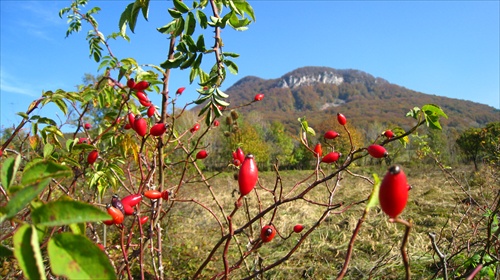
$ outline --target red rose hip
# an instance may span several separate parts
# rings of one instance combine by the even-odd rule
[[[276,233],[276,229],[271,225],[265,225],[261,230],[261,232],[260,236],[263,242],[265,243],[269,242],[275,237]]]
[[[340,125],[345,126],[347,122],[347,121],[346,117],[342,114],[341,113],[337,113],[337,119]]]
[[[389,168],[381,183],[379,194],[379,198],[381,209],[391,218],[396,218],[404,209],[407,203],[409,190],[406,176],[401,167],[396,165]]]
[[[377,158],[382,158],[388,156],[388,152],[387,151],[383,146],[375,144],[371,144],[367,149],[368,152],[372,157]]]
[[[241,165],[238,175],[238,181],[240,193],[241,196],[244,196],[252,191],[256,184],[258,180],[258,169],[253,154],[248,154],[245,158]]]

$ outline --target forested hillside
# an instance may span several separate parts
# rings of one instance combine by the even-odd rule
[[[298,129],[296,119],[306,115],[312,126],[317,126],[338,112],[343,112],[348,114],[352,124],[362,129],[367,129],[375,122],[384,125],[398,124],[409,126],[415,120],[400,118],[413,107],[431,103],[440,106],[447,114],[449,118],[442,121],[444,126],[454,131],[462,131],[469,127],[478,127],[490,122],[499,120],[499,110],[489,106],[469,101],[450,98],[417,92],[400,86],[358,70],[340,70],[324,67],[303,67],[287,73],[280,78],[267,80],[252,76],[243,78],[225,91],[230,95],[229,99],[232,105],[241,104],[251,101],[257,92],[265,94],[265,98],[260,105],[241,108],[241,112],[258,111],[264,119],[277,120],[283,123],[287,130],[294,131]]]

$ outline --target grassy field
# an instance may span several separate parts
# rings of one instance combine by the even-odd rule
[[[255,277],[261,279],[335,279],[342,267],[353,231],[364,210],[372,185],[366,178],[372,179],[372,173],[384,176],[387,167],[383,165],[360,169],[352,168],[353,175],[346,172],[324,184],[319,184],[303,198],[280,205],[235,236],[228,247],[227,255],[228,263],[240,267],[231,274],[233,279],[242,279],[260,269],[280,260],[285,261],[278,266]],[[447,258],[448,274],[458,278],[471,268],[473,256],[488,246],[489,219],[485,215],[489,209],[498,208],[499,177],[494,170],[484,170],[480,173],[473,173],[468,166],[451,171],[452,178],[435,166],[405,169],[412,188],[408,204],[401,217],[414,223],[407,247],[413,279],[443,278],[440,260],[433,247],[428,233],[435,233],[435,245]],[[200,182],[185,184],[171,202],[175,203],[162,220],[163,234],[163,254],[166,278],[171,279],[189,279],[207,258],[214,246],[228,230],[225,218],[233,210],[237,196],[237,184],[232,173],[224,173],[208,180],[210,187]],[[352,257],[345,279],[403,279],[405,272],[400,251],[401,241],[405,230],[404,226],[388,222],[387,216],[376,206],[368,214],[355,241]],[[276,172],[262,172],[259,176],[260,183],[264,188],[281,190],[282,199],[294,197],[323,175],[308,171],[284,171],[279,173],[279,180]],[[232,220],[235,230],[275,202],[272,194],[258,187],[258,196],[252,192]],[[224,271],[223,260],[223,245],[216,250],[199,278],[206,279]],[[274,240],[254,249],[261,227],[271,221],[279,233]],[[330,199],[330,205],[337,205],[305,239],[301,240],[301,236],[317,223],[325,212]],[[306,227],[301,234],[292,233],[293,226],[299,223]],[[111,257],[121,258],[119,250],[111,247],[107,249]],[[285,257],[300,240],[300,244],[290,257]],[[108,238],[118,238],[112,231]],[[300,184],[295,183],[311,177]],[[497,252],[499,247],[497,238],[496,245]],[[490,269],[498,265],[498,260]],[[223,233],[220,224],[225,228]]]

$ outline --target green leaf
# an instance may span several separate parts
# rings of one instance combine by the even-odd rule
[[[3,163],[2,169],[1,172],[1,178],[2,186],[4,186],[4,188],[8,190],[9,188],[13,183],[18,169],[21,161],[21,157],[22,156],[18,155],[15,158],[11,157],[6,159]]]
[[[53,101],[64,114],[67,115],[68,111],[68,109],[66,103],[61,99],[57,99],[53,100]]]
[[[54,150],[54,146],[52,144],[48,143],[44,146],[43,155],[43,156],[46,160],[47,159],[50,157]]]
[[[188,55],[188,59],[186,60],[182,63],[181,64],[179,68],[181,69],[185,69],[191,67],[191,66],[195,61],[197,55],[195,54],[197,53],[191,53]]]
[[[228,52],[223,52],[222,54],[225,56],[236,58],[238,58],[240,55],[236,53]]]
[[[1,208],[0,223],[6,219],[9,219],[13,217],[27,205],[31,201],[41,193],[45,187],[49,184],[51,178],[47,178],[37,184],[32,186],[28,186],[21,189],[16,192],[11,198],[6,207]]]
[[[381,183],[381,181],[377,174],[373,174],[374,182],[374,183],[371,194],[367,203],[366,208],[367,211],[371,208],[379,204],[379,201],[378,196]]]
[[[72,171],[69,167],[58,164],[50,160],[44,160],[28,166],[24,171],[21,181],[21,184],[26,186],[34,184],[46,179],[66,177],[69,177],[73,175]]]
[[[48,243],[47,251],[49,256],[52,271],[55,275],[65,277],[69,279],[117,279],[114,269],[105,253],[101,251],[98,247],[83,235],[77,235],[70,233],[61,233],[54,236]]]
[[[13,251],[9,248],[5,246],[0,244],[0,258],[9,258],[13,256]]]
[[[172,21],[166,25],[165,25],[161,27],[156,29],[161,33],[166,34],[170,34],[174,32],[176,28],[176,25],[177,21],[173,20],[175,21]]]
[[[221,90],[218,88],[216,88],[215,93],[215,95],[221,98],[228,98],[229,96],[229,95],[225,93]]]
[[[75,224],[70,224],[69,227],[74,234],[85,234],[85,232],[86,228],[85,223],[73,223]]]
[[[77,223],[92,222],[96,222],[110,219],[109,214],[89,204],[77,201],[61,200],[56,200],[48,203],[34,210],[33,211],[31,216],[34,224],[48,226],[59,226]]]
[[[227,107],[231,104],[223,100],[217,98],[213,98],[213,100],[215,104],[220,106]]]
[[[186,4],[179,0],[174,0],[173,3],[174,1],[174,6],[179,12],[183,13],[187,13],[189,11],[189,7]]]
[[[200,34],[196,42],[196,46],[198,50],[198,51],[203,52],[207,51],[206,50],[206,48],[203,34]]]
[[[232,1],[234,6],[241,12],[243,13],[247,13],[254,22],[256,21],[256,19],[254,11],[250,4],[246,1],[242,1],[236,0],[238,1]]]
[[[168,59],[160,65],[162,68],[166,69],[170,69],[179,67],[184,60],[187,59],[187,56],[183,55],[184,54],[177,52],[179,53],[174,54],[174,58],[172,59]]]
[[[206,29],[208,26],[208,21],[207,17],[203,12],[202,10],[197,10],[197,16],[199,21],[199,25],[204,29]]]
[[[422,111],[423,111],[428,115],[434,115],[436,116],[448,118],[448,117],[444,112],[438,105],[432,104],[427,104],[422,107]]]
[[[27,114],[23,112],[19,112],[15,114],[20,116],[24,119],[28,119],[29,118],[28,114]]]
[[[168,9],[168,12],[172,18],[177,19],[182,18],[182,13],[179,11],[175,9]]]
[[[46,279],[45,274],[43,262],[38,241],[37,233],[32,226],[24,223],[17,231],[13,236],[14,250],[14,254],[23,272],[25,277],[29,279]]]
[[[409,111],[406,115],[407,117],[411,117],[415,119],[418,119],[418,115],[420,111],[420,108],[419,107],[415,107]]]
[[[192,84],[194,80],[198,74],[199,70],[199,66],[197,67],[195,66],[197,65],[193,65],[190,71],[189,80],[191,85],[191,82]],[[200,53],[198,57],[201,57],[202,53],[201,55]],[[196,64],[196,62],[194,63]],[[197,60],[198,62],[198,59]]]
[[[205,96],[204,96],[194,101],[195,104],[199,105],[203,103],[207,100],[211,98],[211,95],[207,95]]]
[[[232,74],[237,75],[238,73],[238,67],[233,61],[225,59],[224,61],[223,61],[226,66],[227,66],[229,70]]]
[[[146,20],[148,20],[149,6],[149,4],[150,0],[142,0],[142,6],[141,10],[144,18]]]
[[[182,35],[182,40],[187,44],[189,51],[190,52],[194,53],[198,51],[197,46],[192,37],[188,35],[184,35],[183,37]]]
[[[189,12],[186,18],[184,28],[185,34],[190,36],[194,33],[196,26],[196,20],[194,14],[191,12]]]

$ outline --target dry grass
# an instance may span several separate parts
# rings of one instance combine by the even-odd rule
[[[412,273],[415,279],[430,279],[436,273],[439,260],[432,249],[428,233],[434,231],[437,235],[437,244],[447,255],[461,248],[472,235],[470,227],[484,214],[481,208],[460,202],[467,196],[455,182],[437,170],[423,173],[416,170],[405,170],[413,187],[408,205],[401,218],[412,220],[414,224],[408,246]],[[167,279],[179,279],[193,275],[223,234],[227,234],[226,216],[233,210],[237,195],[234,191],[238,186],[231,173],[224,173],[209,181],[217,200],[224,209],[223,214],[206,186],[202,184],[186,184],[175,200],[195,199],[213,212],[225,228],[222,233],[218,222],[210,212],[194,202],[177,202],[162,222],[164,238],[163,256]],[[342,207],[332,211],[325,221],[309,236],[286,262],[262,275],[262,279],[334,279],[342,267],[353,230],[365,207],[364,203],[347,207],[368,197],[372,186],[365,180],[342,172],[342,179],[333,197],[333,204],[343,202]],[[374,278],[379,279],[400,279],[405,276],[399,248],[404,230],[403,226],[389,223],[386,217],[377,207],[370,212],[357,237],[346,279]],[[304,224],[305,231],[315,223],[325,210],[324,206],[313,205],[301,199],[278,207],[273,222],[281,236],[252,252],[232,275],[233,279],[240,279],[263,267],[283,258],[300,239],[301,234],[292,234],[292,227],[298,223]],[[273,215],[271,211],[232,240],[228,253],[229,264],[233,264],[251,247],[250,243],[258,239],[261,226],[268,223]],[[239,209],[233,219],[234,229],[243,226],[248,220],[248,216],[253,217],[274,203],[273,195],[259,188],[259,200],[253,192],[245,201],[248,206],[248,214],[245,206]],[[287,193],[294,188],[294,184],[310,175],[313,171],[290,171],[281,173],[283,194]],[[202,278],[211,277],[223,270],[223,251],[221,246],[203,272]],[[319,185],[305,197],[311,200],[326,203],[335,181],[330,181],[328,185]],[[485,195],[495,191],[493,186],[484,184],[470,189],[473,199],[481,200],[480,204],[491,203],[494,197]],[[272,172],[260,173],[260,184],[266,188],[273,189],[276,184],[276,174]],[[295,195],[312,182],[314,178],[298,186],[288,197]],[[380,176],[384,175],[386,166],[372,168]],[[459,171],[456,176],[468,182]],[[483,231],[473,236],[484,235]],[[464,239],[456,240],[462,234]]]

